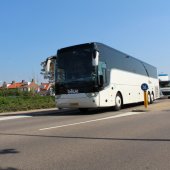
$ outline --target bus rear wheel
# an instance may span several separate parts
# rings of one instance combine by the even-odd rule
[[[122,108],[123,102],[122,97],[120,93],[117,93],[116,97],[115,98],[115,107],[114,107],[116,111],[120,110]]]
[[[154,101],[154,94],[152,92],[150,96],[151,100],[150,98],[151,103],[150,101],[151,105]]]
[[[148,104],[152,104],[154,100],[154,96],[153,93],[148,93]]]
[[[149,92],[148,95],[148,104],[151,104],[151,97]]]

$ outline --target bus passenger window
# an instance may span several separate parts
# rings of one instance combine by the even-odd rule
[[[102,70],[103,74],[103,78],[104,84],[107,83],[107,79],[106,68],[103,68]]]
[[[103,76],[103,80],[104,84],[107,82],[107,78],[106,67],[106,63],[104,62],[99,62],[98,71],[99,76],[102,75]]]

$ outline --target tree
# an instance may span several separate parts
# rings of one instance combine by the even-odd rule
[[[41,68],[41,73],[40,74],[44,76],[44,79],[47,79],[50,83],[54,83],[54,73],[55,69],[54,71],[55,66],[55,62],[56,56],[51,56],[53,57],[48,57],[46,61],[45,59],[45,61],[41,62],[42,70]],[[48,73],[46,70],[47,61],[48,59],[51,60],[50,66],[50,70]]]

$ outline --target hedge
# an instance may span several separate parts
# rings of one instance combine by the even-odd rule
[[[6,112],[21,111],[37,109],[52,108],[56,107],[55,104],[55,100],[54,96],[48,96],[32,95],[33,96],[26,94],[28,95],[25,95],[21,94],[23,95],[13,96],[0,96],[0,112]]]

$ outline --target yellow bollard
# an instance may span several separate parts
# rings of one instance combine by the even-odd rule
[[[143,83],[141,86],[141,88],[144,92],[144,105],[146,109],[148,105],[148,93],[147,92],[148,88],[149,88],[147,83]]]
[[[144,91],[144,105],[146,109],[148,105],[148,95],[147,91]]]

